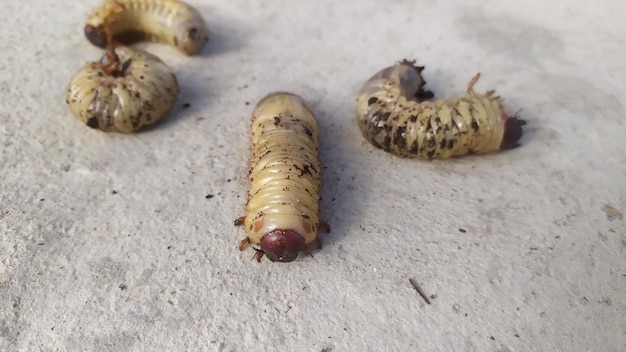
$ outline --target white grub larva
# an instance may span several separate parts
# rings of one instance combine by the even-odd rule
[[[247,236],[240,244],[241,251],[250,243],[260,245],[255,257],[259,262],[264,253],[271,261],[288,262],[294,260],[302,250],[307,251],[309,243],[315,243],[319,248],[322,244],[317,235],[318,228],[328,230],[326,224],[319,220],[320,163],[318,152],[318,129],[316,120],[312,111],[299,96],[290,93],[279,92],[268,95],[257,104],[252,115],[252,138],[249,177],[250,186],[246,208],[246,215],[235,221],[235,225],[245,225]]]
[[[472,89],[481,74],[476,75],[468,85],[467,95],[446,100],[421,101],[432,97],[432,93],[423,90],[424,82],[421,76],[422,67],[415,66],[413,62],[405,60],[396,65],[383,69],[366,82],[361,89],[357,101],[357,120],[363,136],[376,147],[399,156],[430,160],[470,154],[482,154],[515,147],[522,134],[522,127],[526,122],[508,114],[504,109],[500,98],[494,95],[494,91],[489,91],[484,94],[478,94]]]
[[[208,29],[200,13],[194,8],[180,1],[174,0],[105,0],[88,17],[84,32],[89,41],[95,45],[104,48],[117,43],[127,44],[140,39],[145,39],[166,43],[175,47],[186,55],[197,55],[208,40]]]
[[[130,133],[155,123],[171,110],[175,103],[179,92],[179,86],[173,71],[157,57],[147,52],[135,50],[125,47],[119,47],[114,49],[109,49],[99,62],[92,62],[80,69],[71,80],[68,87],[66,101],[75,115],[82,121],[90,127],[104,131]]]

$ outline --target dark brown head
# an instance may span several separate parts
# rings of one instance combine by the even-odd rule
[[[261,249],[269,259],[274,262],[276,261],[281,262],[289,262],[296,259],[300,251],[304,250],[305,246],[305,242],[304,238],[294,231],[290,230],[283,230],[277,229],[266,234],[261,238],[260,245]]]
[[[84,28],[84,32],[86,37],[92,44],[101,48],[106,48],[108,44],[107,36],[102,26],[95,27],[91,25],[87,24]]]
[[[522,130],[522,126],[526,125],[526,121],[513,116],[514,117],[508,117],[505,123],[504,133],[500,149],[508,149],[516,147],[518,145],[518,141],[521,137],[523,132]]]

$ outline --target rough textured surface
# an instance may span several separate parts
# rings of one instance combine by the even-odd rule
[[[182,91],[176,107],[158,126],[137,135],[108,134],[89,129],[73,117],[64,100],[67,81],[84,63],[100,58],[102,51],[88,43],[82,32],[85,18],[97,1],[5,1],[0,16],[0,144],[0,351],[121,351],[160,350],[259,351],[263,350],[370,351],[622,351],[626,337],[626,135],[624,66],[626,29],[622,24],[626,6],[623,2],[482,2],[364,1],[358,3],[329,1],[193,1],[211,28],[211,39],[200,57],[183,57],[171,47],[152,43],[137,45],[159,56],[176,71]],[[267,92],[285,89],[304,96],[318,116],[323,170],[322,211],[334,231],[322,238],[325,248],[288,264],[252,261],[250,252],[240,253],[236,247],[245,234],[231,224],[244,210],[251,106]],[[355,119],[356,91],[374,72],[401,58],[415,58],[428,68],[424,76],[436,94],[462,93],[468,80],[479,70],[483,75],[476,89],[496,87],[511,109],[523,108],[521,116],[528,121],[520,148],[493,155],[429,162],[401,159],[375,149],[361,137]],[[408,282],[413,277],[432,298],[428,306]]]

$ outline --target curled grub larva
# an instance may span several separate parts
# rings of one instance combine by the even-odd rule
[[[202,17],[196,9],[180,1],[174,0],[105,0],[88,17],[84,32],[90,42],[99,47],[107,47],[117,42],[126,44],[144,38],[169,44],[175,47],[186,55],[194,55],[199,53],[208,39],[208,30]]]
[[[418,67],[406,60],[391,67],[383,69],[366,82],[361,89],[357,101],[357,120],[363,136],[376,147],[399,156],[423,159],[445,158],[473,153],[481,154],[514,147],[522,134],[522,127],[525,121],[509,115],[501,104],[501,100],[492,90],[484,94],[477,94],[473,88],[480,75],[476,75],[468,85],[467,96],[432,102],[422,100],[432,97],[432,93],[423,90],[424,81],[421,76],[422,67]]]
[[[68,87],[66,101],[75,115],[82,121],[90,127],[109,132],[119,132],[130,133],[155,123],[171,110],[175,103],[179,92],[179,86],[173,71],[157,57],[147,52],[135,50],[125,47],[119,47],[107,51],[100,61],[89,63],[78,71],[71,80]]]
[[[252,115],[252,139],[249,175],[250,186],[246,208],[246,215],[236,221],[236,225],[244,225],[248,236],[239,244],[242,250],[249,242],[261,246],[255,256],[258,260],[265,254],[272,261],[288,262],[295,259],[300,251],[307,250],[308,244],[315,243],[320,247],[321,243],[317,236],[318,228],[326,226],[319,218],[320,163],[318,153],[318,129],[316,120],[311,110],[299,96],[289,93],[271,93],[256,105]]]

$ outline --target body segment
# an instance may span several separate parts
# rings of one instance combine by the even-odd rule
[[[139,51],[124,47],[118,47],[107,52],[99,62],[92,62],[80,69],[71,80],[68,87],[66,101],[75,115],[82,121],[90,127],[109,132],[117,132],[130,133],[155,123],[171,110],[175,103],[179,92],[179,86],[172,70],[156,56],[143,51]]]
[[[446,158],[471,154],[483,154],[515,146],[521,135],[525,121],[509,115],[503,107],[501,99],[495,95],[493,90],[481,95],[474,92],[473,87],[480,75],[476,75],[469,84],[466,96],[431,102],[422,100],[433,96],[423,90],[424,82],[421,76],[422,67],[417,67],[412,62],[404,61],[379,72],[364,84],[360,91],[357,101],[357,118],[360,129],[364,137],[375,146],[398,156],[425,159]]]
[[[174,0],[104,0],[88,17],[85,32],[86,37],[95,45],[103,48],[118,43],[127,43],[144,38],[154,41],[166,43],[175,47],[187,55],[197,55],[208,40],[208,30],[202,17],[196,9],[180,1]]]
[[[249,177],[250,186],[246,208],[246,214],[239,223],[245,226],[247,237],[242,243],[241,249],[248,243],[258,244],[261,248],[260,255],[265,254],[271,261],[293,261],[301,250],[305,250],[308,244],[315,242],[319,245],[317,234],[320,223],[319,217],[320,163],[318,153],[318,127],[313,113],[300,97],[289,93],[272,93],[261,100],[254,109],[252,117],[252,138]]]

